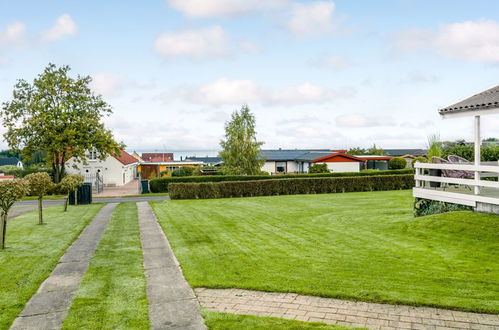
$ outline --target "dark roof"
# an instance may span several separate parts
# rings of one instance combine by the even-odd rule
[[[0,157],[0,166],[9,165],[17,166],[17,165],[20,160],[14,157]]]
[[[122,163],[122,164],[127,165],[140,162],[137,159],[123,150],[122,149],[119,156],[114,156],[114,158],[115,158]]]
[[[333,152],[329,151],[325,152],[313,151],[312,152],[308,152],[299,156],[294,160],[301,161],[312,161],[316,159],[321,158],[328,156],[335,155],[333,154],[338,154],[337,152]]]
[[[386,155],[395,157],[409,155],[416,156],[422,156],[426,155],[426,150],[424,149],[384,149],[384,151]]]
[[[441,115],[452,113],[459,113],[476,110],[484,110],[496,108],[499,108],[499,85],[482,92],[472,96],[464,100],[454,104],[438,110]]]
[[[141,157],[144,161],[149,162],[163,162],[174,161],[173,157],[174,157],[173,153],[142,153]]]
[[[288,150],[278,149],[276,150],[261,150],[260,155],[261,158],[266,160],[273,161],[280,161],[295,160],[300,157],[310,152],[327,152],[332,153],[327,149],[292,149]]]

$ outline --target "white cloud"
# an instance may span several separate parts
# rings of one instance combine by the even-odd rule
[[[423,73],[419,71],[415,71],[411,72],[405,77],[400,82],[412,84],[421,83],[434,83],[439,81],[438,77],[434,75],[428,75]]]
[[[122,79],[118,76],[113,74],[101,72],[92,74],[92,82],[90,83],[90,87],[93,91],[106,97],[111,97],[116,96],[120,94],[123,88]]]
[[[331,32],[335,29],[336,25],[335,21],[333,19],[333,15],[335,8],[334,2],[329,1],[314,1],[316,2],[304,3],[294,3],[291,7],[289,16],[285,24],[288,29],[298,38],[304,38],[316,36],[322,34]]]
[[[446,56],[474,62],[484,62],[495,63],[499,62],[499,23],[491,20],[483,20],[479,21],[468,21],[456,23],[439,25],[437,31],[427,30],[411,30],[400,32],[395,38],[396,45],[401,49],[405,51],[412,51],[425,48],[430,48]]]
[[[329,68],[335,70],[341,70],[349,67],[353,65],[352,64],[351,61],[347,58],[341,56],[329,55],[323,55],[318,57],[317,57],[310,60],[309,63],[313,66],[319,67],[322,68]]]
[[[336,122],[337,126],[343,127],[354,128],[373,127],[380,126],[386,126],[393,125],[393,120],[384,116],[371,116],[358,113],[354,114],[346,114],[336,117]]]
[[[19,44],[23,42],[26,37],[26,27],[24,23],[20,22],[15,22],[6,26],[4,30],[0,30],[0,47],[3,43],[4,45],[11,44]]]
[[[69,14],[63,14],[55,20],[54,25],[49,29],[43,32],[41,36],[42,40],[47,41],[56,41],[61,39],[65,37],[75,35],[78,31],[77,25],[73,20]]]
[[[185,15],[191,18],[225,17],[233,17],[253,12],[259,10],[275,7],[279,7],[287,3],[287,0],[207,0],[167,0],[168,4],[175,9],[180,11]]]
[[[316,85],[309,82],[304,82],[300,84],[281,88],[273,88],[261,86],[250,80],[233,80],[224,77],[210,83],[205,84],[197,88],[189,87],[185,87],[177,90],[173,93],[167,93],[162,96],[170,99],[173,94],[194,103],[210,105],[238,105],[246,103],[254,103],[280,105],[317,104],[327,102],[337,98],[352,97],[355,93],[355,89],[349,88],[333,89]]]
[[[219,25],[205,28],[185,30],[177,32],[168,32],[164,33],[157,38],[154,45],[157,52],[165,57],[182,56],[189,56],[198,59],[209,57],[222,57],[228,55],[228,38],[224,30]]]
[[[263,49],[254,43],[249,41],[240,41],[239,43],[239,47],[243,50],[248,53],[255,54],[261,53]]]

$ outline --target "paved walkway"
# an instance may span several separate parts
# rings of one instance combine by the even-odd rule
[[[273,293],[235,289],[209,289],[199,288],[195,291],[201,306],[218,311],[230,313],[264,316],[271,316],[304,321],[319,322],[357,327],[366,327],[370,329],[482,329],[499,329],[499,315],[471,313],[454,311],[425,307],[415,307],[359,302],[309,296],[298,295],[293,293]]]
[[[199,304],[193,291],[183,277],[182,272],[163,231],[159,225],[149,204],[145,202],[139,202],[138,209],[141,241],[143,250],[145,275],[147,283],[146,287],[149,304],[149,315],[152,329],[180,329],[191,330],[206,329],[199,310]]]
[[[135,195],[139,194],[139,181],[136,179],[124,185],[111,187],[103,187],[103,191],[102,192],[98,194],[94,194],[94,197],[105,197],[103,196],[119,197],[129,195]]]
[[[138,197],[109,197],[105,198],[93,197],[93,203],[109,203],[140,202],[144,202],[160,200],[170,200],[170,197],[166,195],[163,196],[159,195],[149,196],[145,195]],[[64,199],[50,200],[48,199],[43,201],[43,206],[45,207],[55,205],[59,205],[64,204]],[[14,204],[14,206],[34,205],[38,205],[38,200],[25,200],[23,201],[19,201]]]
[[[88,267],[91,258],[98,244],[116,206],[116,204],[106,204],[99,212],[88,226],[84,230],[78,238],[67,250],[50,276],[43,282],[38,291],[30,300],[22,311],[12,324],[11,329],[60,329],[69,309],[75,294]]]

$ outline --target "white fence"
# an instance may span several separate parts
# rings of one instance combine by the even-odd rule
[[[477,202],[490,204],[499,205],[499,182],[493,181],[483,180],[483,178],[497,178],[499,174],[499,163],[489,163],[480,165],[468,164],[444,164],[422,163],[417,162],[414,166],[416,171],[415,178],[415,187],[413,190],[414,197],[453,203],[475,207]],[[474,178],[461,178],[450,176],[433,176],[425,173],[427,169],[432,169],[452,171],[465,171],[473,175]],[[428,182],[437,182],[441,184],[441,188],[429,187]],[[446,190],[446,188],[459,188],[453,189]]]

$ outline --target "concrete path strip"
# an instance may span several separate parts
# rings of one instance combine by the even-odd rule
[[[144,266],[147,284],[147,295],[149,303],[149,316],[152,329],[184,329],[189,330],[206,329],[195,294],[184,278],[182,272],[165,235],[159,224],[149,204],[145,202],[139,202],[138,209],[140,231],[144,260]]]
[[[65,318],[82,279],[88,267],[91,258],[102,237],[102,235],[106,228],[109,220],[117,204],[106,204],[99,212],[70,247],[66,251],[55,268],[52,273],[42,284],[37,292],[26,305],[24,309],[14,321],[10,329],[60,329]]]
[[[200,288],[194,289],[202,306],[217,311],[229,313],[277,317],[302,321],[319,322],[372,329],[460,329],[499,329],[499,315],[454,311],[428,307],[417,307],[360,302],[301,295],[294,293],[276,293],[236,289],[211,289]]]

